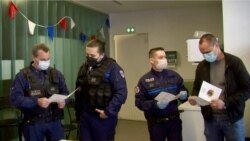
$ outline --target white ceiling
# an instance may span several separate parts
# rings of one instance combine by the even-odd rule
[[[160,9],[164,9],[174,7],[191,7],[202,6],[217,5],[221,6],[221,0],[71,0],[74,2],[89,8],[105,13],[109,14],[114,13],[128,12],[139,11],[153,10]]]

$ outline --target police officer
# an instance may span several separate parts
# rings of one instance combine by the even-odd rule
[[[80,141],[103,141],[114,140],[115,130],[117,123],[117,117],[119,112],[122,105],[125,101],[127,96],[127,92],[126,83],[123,70],[114,60],[104,55],[105,43],[99,40],[92,40],[86,44],[86,62],[80,67],[77,78],[76,83],[76,87],[80,87],[80,90],[75,93],[75,104],[76,116],[80,121]]]
[[[150,136],[150,141],[165,141],[167,137],[167,141],[182,141],[182,123],[179,117],[179,112],[177,106],[177,98],[182,102],[187,101],[187,90],[184,86],[182,77],[177,73],[171,70],[166,69],[167,65],[167,61],[165,52],[162,47],[152,48],[149,52],[149,61],[152,67],[150,71],[141,77],[135,90],[135,99],[136,97],[135,103],[138,108],[144,112],[144,115],[147,120],[148,128]]]
[[[32,52],[32,61],[29,67],[22,69],[16,76],[13,82],[11,90],[10,100],[13,105],[22,111],[23,115],[23,134],[26,141],[44,141],[45,137],[49,141],[57,141],[64,138],[64,132],[60,121],[63,116],[63,109],[65,105],[65,101],[58,101],[57,103],[53,103],[48,100],[49,97],[54,94],[61,94],[66,95],[68,92],[63,75],[57,70],[53,68],[49,67],[50,63],[50,55],[49,48],[44,44],[38,44],[33,47]]]

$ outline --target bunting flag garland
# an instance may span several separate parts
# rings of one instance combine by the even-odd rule
[[[20,9],[18,9],[12,1],[10,1],[8,11],[11,20],[13,20],[14,19],[17,12],[18,12],[27,20],[28,26],[29,34],[34,35],[35,28],[37,27],[46,28],[48,33],[48,36],[51,41],[53,41],[54,35],[54,27],[58,25],[65,31],[67,30],[67,20],[65,19],[70,19],[70,29],[73,29],[75,26],[79,31],[79,29],[76,25],[74,21],[71,17],[67,16],[62,17],[57,23],[52,25],[48,26],[37,24],[28,19],[22,12]],[[97,38],[96,35],[98,35],[100,33],[103,39],[105,39],[104,28],[104,26],[105,24],[108,29],[110,28],[110,23],[109,18],[106,18],[105,22],[102,25],[98,31],[94,34],[89,34],[92,36],[88,36],[84,33],[80,31],[80,39],[83,43],[83,44],[85,43],[87,39],[94,40],[98,39]]]
[[[108,17],[105,22],[107,27],[110,28],[110,22]]]
[[[32,35],[34,35],[34,31],[36,26],[36,24],[29,20],[28,21],[29,33]]]
[[[105,39],[104,31],[103,26],[100,30],[100,33],[103,39]]]
[[[86,40],[86,35],[84,33],[80,33],[80,39],[82,42],[84,44]]]
[[[66,19],[64,16],[60,21],[60,25],[65,32],[67,27]]]
[[[96,36],[95,35],[91,35],[90,39],[92,40],[96,40]]]
[[[72,30],[75,26],[75,23],[71,17],[71,28]]]
[[[53,41],[54,33],[54,27],[53,26],[49,26],[48,28],[47,26],[48,34],[48,35],[51,40],[52,41]]]
[[[11,20],[13,20],[16,14],[17,10],[17,9],[13,2],[11,1],[9,5],[9,15]]]

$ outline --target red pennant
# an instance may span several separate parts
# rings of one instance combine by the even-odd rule
[[[67,25],[65,16],[60,22],[61,28],[65,31],[66,31]]]
[[[17,9],[13,2],[11,1],[9,5],[9,15],[11,19],[12,20],[13,20],[17,11]]]
[[[96,40],[96,36],[94,35],[93,35],[89,38],[92,40]]]

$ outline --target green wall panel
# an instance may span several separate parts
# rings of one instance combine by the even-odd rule
[[[52,42],[48,37],[47,29],[39,27],[35,28],[34,35],[30,35],[28,31],[28,21],[18,12],[12,21],[7,14],[10,0],[0,0],[1,7],[0,14],[0,31],[1,29],[0,38],[0,51],[1,55],[0,60],[0,64],[4,60],[11,60],[11,76],[10,81],[14,79],[15,75],[15,60],[24,60],[24,66],[29,66],[31,59],[31,49],[33,45],[42,42],[48,45],[51,49],[51,56],[52,60],[51,65],[59,69],[65,76],[70,91],[73,90],[77,71],[85,57],[84,46],[79,38],[81,32],[85,33],[89,37],[95,35],[102,40],[99,30],[104,27],[106,39],[104,41],[109,42],[108,34],[108,30],[105,25],[103,26],[108,15],[84,7],[68,1],[33,0],[15,0],[13,1],[16,6],[28,19],[37,24],[44,25],[46,26],[56,24],[62,17],[67,16],[72,17],[76,25],[71,31],[70,26],[70,20],[67,18],[67,30],[65,31],[61,29],[60,25],[54,27],[54,39]],[[3,94],[2,93],[3,88],[2,73],[0,73],[0,95],[8,95],[8,92]]]
[[[34,35],[30,35],[28,31],[28,21],[18,12],[13,20],[10,20],[8,14],[9,0],[0,0],[0,96],[9,95],[11,85],[16,73],[15,69],[17,64],[15,64],[16,60],[24,60],[24,65],[25,67],[29,65],[32,59],[31,54],[31,49],[34,44],[40,43],[44,43],[48,45],[51,51],[51,66],[56,68],[62,72],[65,77],[67,85],[70,91],[74,90],[76,77],[79,67],[85,60],[85,51],[83,43],[80,41],[79,36],[81,32],[85,33],[88,36],[94,35],[103,40],[98,32],[101,28],[103,26],[105,34],[107,45],[109,40],[108,29],[103,25],[108,15],[84,7],[68,1],[37,0],[13,0],[13,2],[16,6],[28,19],[37,24],[48,26],[49,25],[56,24],[62,17],[67,16],[71,17],[74,21],[76,25],[71,31],[70,26],[70,20],[67,18],[67,30],[65,31],[61,29],[60,25],[54,27],[54,39],[52,42],[48,37],[47,29],[39,27],[35,27]],[[16,131],[12,135],[4,136],[7,130],[0,130],[0,140],[8,140],[11,138],[16,137]],[[11,72],[10,78],[3,80],[2,70],[7,70]],[[8,60],[11,64],[11,68],[2,68],[3,61]],[[0,114],[0,119],[10,115],[5,112]],[[11,128],[9,132],[13,132]],[[68,120],[66,115],[66,122]]]

